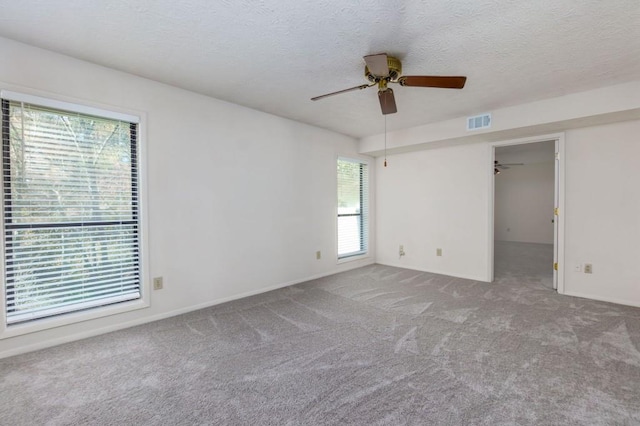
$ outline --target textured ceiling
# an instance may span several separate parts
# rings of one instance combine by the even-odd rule
[[[358,137],[383,132],[384,126],[374,87],[313,102],[308,98],[364,83],[362,55],[384,52],[401,58],[405,74],[468,75],[467,87],[461,90],[394,87],[399,113],[388,116],[388,129],[394,130],[483,112],[510,105],[640,79],[640,0],[537,0],[532,2],[501,0],[312,0],[120,0],[98,1],[76,0],[0,0],[0,35],[23,42],[267,112]]]

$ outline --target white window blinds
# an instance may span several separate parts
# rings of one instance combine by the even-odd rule
[[[364,254],[368,252],[368,223],[369,213],[368,208],[369,202],[368,167],[366,163],[356,160],[340,158],[337,163],[338,200],[337,219],[338,259]]]
[[[11,324],[141,298],[139,258],[140,260],[137,137],[137,123],[61,110],[2,98],[3,192],[5,303],[7,324]]]

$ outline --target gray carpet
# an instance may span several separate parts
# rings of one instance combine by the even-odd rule
[[[549,289],[553,289],[553,252],[554,248],[552,244],[527,243],[517,242],[494,241],[494,272],[496,280],[500,282],[507,281],[511,282],[518,281],[531,285],[538,284]]]
[[[497,282],[490,284],[378,265],[374,265],[138,327],[0,361],[0,423],[10,425],[64,424],[163,425],[200,424],[241,425],[313,425],[336,424],[386,425],[525,424],[587,424],[591,425],[640,424],[640,309],[560,296],[548,288],[546,272],[527,275],[497,267]]]

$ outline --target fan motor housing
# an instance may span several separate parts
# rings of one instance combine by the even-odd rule
[[[364,74],[366,79],[371,82],[377,82],[384,78],[389,81],[396,82],[401,75],[402,71],[402,66],[400,60],[394,57],[387,56],[387,62],[389,70],[389,77],[377,76],[371,73],[366,65]]]

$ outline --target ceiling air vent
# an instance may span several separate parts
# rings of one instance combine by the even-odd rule
[[[491,127],[491,113],[482,114],[477,116],[469,117],[467,119],[467,131],[482,129],[486,129]]]

